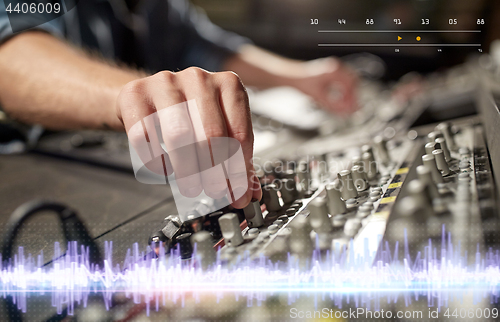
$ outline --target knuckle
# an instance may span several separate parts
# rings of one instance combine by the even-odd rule
[[[242,144],[243,149],[248,148],[253,148],[254,137],[253,132],[254,131],[239,131],[233,133],[232,136]]]
[[[123,87],[121,92],[120,93],[119,98],[124,98],[131,95],[133,96],[142,95],[144,94],[146,89],[144,81],[141,79],[137,80],[135,80],[128,83]]]
[[[171,84],[175,83],[175,75],[173,72],[169,71],[161,71],[152,76],[166,84]]]
[[[220,73],[223,79],[223,83],[228,86],[235,87],[241,89],[245,88],[244,87],[242,82],[240,78],[236,73],[228,71]]]
[[[138,123],[134,124],[129,130],[127,134],[129,141],[131,141],[133,143],[141,143],[145,138],[145,131],[139,121]]]
[[[205,133],[207,137],[207,138],[216,137],[225,137],[226,135],[226,134],[223,128],[217,127],[210,127],[205,129]]]
[[[209,74],[208,72],[200,68],[196,67],[190,67],[186,69],[185,72],[189,77],[194,79],[195,80],[203,81],[206,80],[206,79]]]
[[[180,122],[173,121],[167,126],[166,127],[162,127],[162,130],[163,136],[172,142],[181,142],[187,139],[188,139],[191,134],[191,130],[189,126]]]

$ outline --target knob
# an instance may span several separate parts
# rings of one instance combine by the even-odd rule
[[[439,149],[441,149],[443,151],[445,160],[448,161],[452,160],[451,159],[450,151],[449,151],[446,139],[444,138],[436,138],[436,145],[438,145],[440,146],[436,148]]]
[[[268,184],[263,187],[263,199],[265,204],[268,211],[277,211],[281,209],[281,207],[278,196],[277,192],[277,188],[275,184]]]
[[[366,174],[363,170],[361,166],[356,165],[351,168],[351,172],[353,180],[353,182],[358,192],[359,191],[364,191],[369,188],[368,180],[366,176]]]
[[[432,154],[432,150],[433,152],[436,148],[436,143],[434,142],[429,142],[425,144],[425,148],[426,154]]]
[[[431,171],[427,166],[421,165],[416,168],[416,169],[419,180],[425,184],[426,184],[429,190],[429,194],[431,195],[432,199],[441,197],[436,186],[432,178]]]
[[[422,156],[423,165],[429,168],[430,169],[432,178],[435,183],[443,183],[443,179],[441,174],[438,169],[433,155],[432,155],[427,154]]]
[[[249,228],[257,227],[261,227],[264,223],[264,219],[261,210],[259,201],[255,199],[252,199],[252,200],[243,210]]]
[[[358,218],[351,218],[347,220],[344,227],[344,232],[346,236],[350,237],[354,237],[357,233],[361,227],[361,220]]]
[[[407,189],[410,195],[414,197],[418,202],[420,204],[427,210],[431,211],[430,210],[432,207],[432,200],[429,192],[427,187],[424,183],[417,179],[413,180],[408,183]]]
[[[338,177],[341,184],[341,196],[344,201],[352,198],[356,198],[358,195],[357,190],[354,185],[351,173],[351,171],[347,170],[343,170],[338,173]]]
[[[376,136],[374,139],[374,143],[376,148],[377,154],[383,164],[386,164],[390,163],[390,157],[387,148],[387,143],[385,139],[381,136]]]
[[[215,262],[216,258],[216,253],[213,247],[212,236],[206,231],[199,231],[191,236],[191,242],[195,250],[195,257],[201,261],[202,268],[206,269],[210,265]]]
[[[335,215],[332,219],[332,224],[335,229],[343,228],[347,220],[347,215]]]
[[[341,214],[346,212],[346,207],[345,202],[341,199],[340,186],[340,181],[336,180],[332,183],[327,184],[326,189],[327,196],[328,200],[328,204],[329,212],[332,216],[337,214]]]
[[[450,170],[446,161],[445,158],[443,150],[439,149],[433,151],[432,154],[434,157],[436,162],[437,168],[441,171],[442,175],[446,175],[450,174]]]
[[[443,135],[445,140],[446,140],[448,147],[452,150],[456,150],[456,145],[453,134],[452,135],[450,123],[445,122],[441,123],[436,126],[436,130],[439,130]]]
[[[310,219],[310,224],[314,231],[318,233],[327,233],[332,231],[332,226],[328,214],[327,203],[324,198],[315,198],[308,206],[310,213],[309,217]]]
[[[192,245],[190,239],[192,235],[191,233],[186,233],[179,235],[176,239],[176,240],[179,246],[180,251],[181,259],[186,259],[191,258],[193,250]]]
[[[415,223],[420,223],[425,220],[429,217],[433,216],[435,214],[433,209],[426,207],[420,203],[419,199],[412,196],[405,196],[398,205],[397,209],[398,213],[405,217],[413,219]]]
[[[365,172],[367,173],[367,178],[370,180],[375,178],[378,172],[377,164],[374,158],[372,153],[368,152],[364,152],[362,155],[362,158],[364,165]]]
[[[313,245],[312,241],[310,237],[311,227],[308,222],[306,217],[301,216],[296,218],[291,222],[290,226],[292,230],[290,238],[290,248],[291,252],[303,258],[309,259],[311,257],[313,250]]]
[[[369,154],[373,155],[373,150],[371,146],[369,145],[363,145],[361,148],[362,155],[364,153],[371,153]]]
[[[239,224],[238,216],[234,213],[229,213],[224,215],[219,218],[219,223],[221,231],[225,241],[225,244],[232,247],[235,247],[243,243],[243,238]]]
[[[297,190],[295,180],[289,179],[282,179],[281,182],[281,187],[280,191],[282,200],[285,204],[293,202],[297,196]]]
[[[434,132],[430,132],[427,136],[428,142],[435,142],[436,138],[441,137],[443,137],[443,134],[439,131],[432,131]]]

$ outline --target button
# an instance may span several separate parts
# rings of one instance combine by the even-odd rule
[[[432,151],[432,155],[434,156],[438,170],[440,170],[442,174],[446,176],[446,175],[450,174],[450,170],[446,161],[445,158],[443,150],[440,149]]]
[[[278,225],[276,226],[281,227],[285,224],[284,223],[282,220],[278,219],[274,221],[273,224],[274,225]]]
[[[365,218],[371,214],[371,212],[369,211],[363,210],[359,210],[356,214],[356,218],[362,219]]]
[[[282,215],[278,217],[278,219],[283,221],[283,223],[289,222],[288,221],[288,216],[286,215]]]
[[[443,183],[443,179],[442,176],[437,167],[435,159],[433,155],[432,155],[427,154],[422,156],[423,165],[424,165],[430,169],[432,178],[435,183]]]
[[[357,203],[356,199],[355,199],[351,198],[353,199],[349,199],[345,202],[346,204],[347,205],[352,206],[357,204]]]
[[[279,227],[277,224],[273,224],[269,226],[268,229],[268,233],[270,234],[274,234],[278,231]]]
[[[257,238],[258,241],[259,239],[259,242],[267,242],[269,240],[270,236],[268,232],[266,231],[262,231]]]
[[[382,194],[376,191],[372,191],[371,193],[370,191],[369,197],[372,197],[378,199],[381,195]]]
[[[296,214],[297,209],[292,207],[292,208],[287,209],[285,212],[286,216],[291,217]]]
[[[190,239],[193,246],[196,247],[196,258],[200,260],[203,269],[206,269],[210,265],[215,262],[216,258],[216,253],[213,247],[212,236],[206,231],[199,231],[192,235]]]
[[[332,229],[330,219],[328,215],[327,203],[325,199],[321,198],[316,198],[307,206],[310,211],[309,220],[310,224],[314,231],[318,233],[329,233]]]
[[[190,239],[192,235],[191,233],[185,233],[176,237],[176,240],[179,245],[181,259],[187,259],[191,258],[193,252],[193,248]]]
[[[275,184],[269,184],[263,187],[263,196],[264,202],[268,211],[277,211],[281,209],[281,207],[278,196],[277,192],[277,188]]]
[[[470,169],[470,161],[460,161],[459,164],[459,169],[462,170],[466,170]]]
[[[239,224],[238,216],[234,213],[229,213],[224,215],[219,218],[219,223],[221,231],[225,241],[225,244],[229,246],[235,247],[243,243],[243,239],[241,231]]]
[[[339,228],[343,227],[347,220],[347,217],[348,216],[339,214],[340,215],[335,215],[332,219],[332,224],[334,228]]]
[[[326,185],[326,191],[328,202],[328,208],[330,215],[334,215],[347,212],[346,211],[346,206],[345,202],[341,199],[340,187],[340,183],[338,179],[333,182]]]
[[[356,198],[358,195],[357,190],[354,185],[351,173],[351,171],[347,170],[343,170],[338,173],[338,178],[340,182],[341,186],[341,191],[340,189],[342,199],[347,200],[352,198]]]
[[[253,199],[243,210],[247,223],[250,228],[257,227],[261,227],[264,223],[263,215],[262,214],[259,201],[255,199]]]
[[[373,210],[374,208],[374,203],[370,201],[366,201],[362,206],[366,206]]]
[[[459,154],[462,155],[469,155],[470,153],[470,152],[469,148],[465,147],[461,147],[460,149],[459,147]]]
[[[366,212],[370,213],[373,209],[373,206],[369,207],[371,206],[365,205],[364,204],[362,205],[357,209],[360,209],[358,210],[362,212]]]
[[[259,234],[260,232],[258,228],[253,228],[249,229],[247,233],[250,238],[256,238]]]

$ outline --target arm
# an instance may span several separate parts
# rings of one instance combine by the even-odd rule
[[[137,150],[147,154],[137,153],[150,170],[159,169],[158,174],[165,174],[164,169],[174,171],[180,191],[185,197],[196,197],[203,189],[207,195],[217,198],[227,193],[226,177],[215,174],[200,173],[195,141],[188,141],[203,135],[209,140],[215,137],[232,137],[240,142],[244,161],[234,169],[241,179],[237,182],[247,190],[240,190],[233,205],[239,208],[246,206],[252,198],[261,199],[260,185],[255,176],[251,161],[253,154],[253,135],[247,95],[241,82],[235,73],[210,73],[198,68],[191,68],[175,73],[164,71],[145,78],[140,72],[118,68],[91,58],[46,33],[28,32],[17,36],[0,46],[0,101],[7,114],[28,123],[37,123],[53,129],[96,128],[108,127],[117,130],[127,130],[130,144]],[[180,147],[187,146],[182,155],[178,153],[165,157],[159,145],[153,147],[156,152],[152,156],[147,147],[154,144],[154,139],[141,125],[148,124],[146,118],[154,113],[158,114],[162,138],[168,151],[174,151]],[[193,120],[191,108],[188,113],[183,104],[192,100],[196,101],[199,119]]]
[[[23,122],[31,124],[39,124],[52,129],[97,128],[111,128],[117,130],[123,130],[123,126],[116,114],[116,99],[122,87],[127,83],[142,76],[139,72],[120,69],[99,61],[91,59],[81,52],[67,45],[53,36],[40,32],[27,32],[13,38],[0,46],[0,102],[4,110],[12,117]]]
[[[227,60],[223,68],[235,71],[247,85],[263,88],[278,86],[289,86],[294,87],[310,96],[326,109],[339,113],[349,113],[356,109],[356,103],[355,92],[357,81],[356,75],[339,61],[331,57],[305,62],[289,59],[271,53],[252,45],[243,45],[238,53]]]

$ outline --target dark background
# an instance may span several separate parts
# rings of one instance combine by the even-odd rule
[[[319,34],[317,30],[334,29],[358,30],[369,29],[411,29],[448,30],[452,29],[481,30],[481,33],[472,33],[422,34],[423,40],[432,43],[482,43],[484,52],[488,51],[490,42],[498,37],[500,14],[500,1],[494,0],[306,0],[192,0],[193,3],[204,9],[213,22],[227,30],[231,30],[251,38],[257,45],[288,57],[300,59],[312,59],[331,55],[342,56],[357,52],[370,52],[381,56],[388,65],[388,72],[385,77],[386,80],[396,79],[411,71],[426,73],[461,63],[471,54],[477,53],[477,47],[445,47],[440,54],[435,48],[426,48],[404,47],[396,54],[394,48],[318,47],[318,43],[324,42],[347,43],[380,43],[393,42],[397,34]],[[367,26],[365,22],[367,18],[373,18],[375,22],[374,26]],[[458,19],[458,25],[448,25],[449,18]],[[421,18],[430,19],[430,25],[421,25]],[[346,19],[347,23],[344,27],[338,24],[337,19]],[[476,21],[480,18],[485,19],[485,25],[477,25]],[[402,25],[395,25],[392,20],[396,18],[401,19]],[[319,25],[311,25],[311,19],[319,19]],[[416,35],[403,35],[404,40]]]

